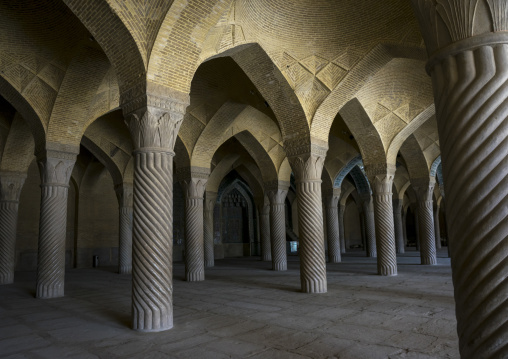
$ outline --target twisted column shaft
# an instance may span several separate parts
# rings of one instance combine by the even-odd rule
[[[428,2],[421,3],[413,1],[430,54],[434,54],[427,66],[432,76],[442,159],[443,176],[446,189],[446,214],[454,285],[458,332],[461,358],[468,359],[502,358],[508,351],[508,262],[505,257],[508,252],[508,150],[508,39],[508,27],[505,1],[488,0],[483,11],[472,12],[470,17],[451,16],[465,13],[466,2],[451,2],[444,7]],[[438,29],[433,24],[436,17],[441,17],[446,25]],[[475,30],[473,24],[482,24],[484,30]],[[449,41],[438,42],[438,37]]]
[[[15,255],[16,236],[19,200],[22,188],[26,177],[26,173],[6,172],[0,173],[0,285],[13,283],[14,279]]]
[[[434,213],[434,220],[435,232],[436,248],[438,249],[442,248],[441,241],[440,229],[439,216],[439,207],[438,205]]]
[[[435,183],[434,179],[423,178],[425,179],[413,179],[412,181],[414,189],[416,193],[418,205],[418,217],[419,239],[420,248],[421,264],[428,265],[433,265],[437,264],[434,218],[432,196]]]
[[[203,174],[203,176],[189,178],[183,181],[185,200],[185,272],[187,281],[202,281],[205,279],[204,266],[204,237],[203,218],[204,214],[203,207],[203,197],[208,176],[208,174]]]
[[[133,208],[133,185],[129,183],[125,183],[123,184],[117,185],[115,189],[119,203],[119,274],[132,274],[132,230]]]
[[[403,231],[402,216],[402,200],[393,200],[393,206],[394,224],[396,243],[396,249],[399,254],[405,253],[404,235]]]
[[[405,211],[402,217],[402,226],[403,232],[404,246],[408,245],[407,244],[407,211]]]
[[[337,263],[341,262],[341,247],[339,227],[339,211],[337,207],[340,196],[340,188],[327,192],[324,199],[325,203],[326,215],[327,235],[328,251],[328,258],[330,263]]]
[[[270,222],[270,205],[265,203],[260,209],[260,223],[261,239],[261,243],[262,261],[272,261],[271,247]]]
[[[126,119],[135,147],[133,232],[132,260],[132,307],[133,329],[147,332],[167,330],[173,327],[173,305],[172,300],[173,284],[172,280],[173,242],[173,149],[188,101],[168,98],[152,98],[146,94],[130,103],[126,103],[123,110],[126,115]],[[148,105],[137,109],[133,106],[144,103]]]
[[[366,249],[368,257],[377,257],[376,235],[375,228],[375,224],[374,211],[372,197],[369,196],[369,198],[364,200],[362,205],[363,207],[365,227],[366,241]]]
[[[346,206],[341,204],[339,207],[339,211],[338,215],[339,221],[339,227],[340,243],[340,247],[341,253],[346,253],[346,244],[345,231],[344,222],[345,210]]]
[[[326,263],[324,243],[322,202],[321,193],[321,178],[326,150],[313,150],[313,152],[288,158],[295,174],[298,204],[298,219],[300,242],[300,274],[302,291],[308,293],[327,293]]]
[[[205,201],[204,224],[204,253],[205,267],[214,267],[214,239],[213,220],[215,204],[216,204],[217,193],[211,192],[206,192]]]
[[[68,185],[76,158],[76,154],[52,151],[48,151],[45,157],[38,161],[41,177],[41,203],[39,229],[38,254],[36,298],[56,298],[64,295],[65,259],[66,226],[67,222],[67,211]]]
[[[278,190],[269,190],[268,195],[271,204],[270,215],[271,250],[272,262],[272,269],[276,271],[283,271],[287,270],[286,234],[285,217],[285,208],[284,201],[287,194],[287,190],[280,189]]]
[[[389,167],[388,170],[368,169],[367,167],[366,171],[370,178],[373,191],[375,215],[375,221],[378,273],[379,275],[390,276],[397,275],[396,247],[392,200],[392,190],[393,180],[395,172],[394,168]]]

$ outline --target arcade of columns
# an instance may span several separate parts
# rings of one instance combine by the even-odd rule
[[[5,52],[0,59],[0,94],[17,113],[6,122],[0,171],[0,284],[13,283],[19,200],[28,167],[35,153],[41,179],[36,298],[56,298],[64,295],[67,194],[81,144],[94,154],[112,174],[119,205],[119,273],[132,273],[132,328],[141,331],[162,331],[173,327],[172,283],[173,241],[173,181],[181,183],[185,202],[185,264],[187,281],[205,281],[206,268],[214,265],[213,210],[222,178],[234,167],[251,188],[259,216],[262,261],[271,261],[273,271],[287,270],[285,207],[292,172],[295,180],[299,244],[301,290],[306,293],[327,292],[326,263],[339,263],[346,248],[344,232],[346,205],[353,198],[361,212],[367,255],[377,258],[379,276],[397,275],[397,253],[404,253],[407,205],[416,213],[422,265],[435,265],[439,236],[439,208],[446,192],[446,213],[452,265],[461,356],[465,358],[501,358],[508,344],[508,251],[506,142],[507,134],[508,5],[502,0],[422,0],[382,2],[369,1],[360,6],[347,1],[340,7],[323,0],[289,7],[284,1],[155,1],[150,5],[111,1],[54,0],[41,9],[37,0],[1,3],[0,43]],[[128,154],[123,160],[107,149],[104,138]],[[34,20],[37,16],[60,24],[49,30]],[[363,10],[364,19],[357,25],[355,13]],[[47,30],[44,40],[37,34]]]

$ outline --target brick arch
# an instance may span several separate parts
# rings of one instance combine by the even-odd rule
[[[213,192],[218,193],[220,185],[223,179],[231,170],[233,165],[241,156],[238,154],[228,154],[217,164],[211,172],[206,185],[206,192]]]
[[[78,148],[82,136],[89,124],[88,111],[91,102],[109,69],[110,65],[105,55],[100,50],[89,47],[83,46],[74,57],[69,66],[66,72],[59,90],[48,124],[46,138],[48,143],[56,143],[73,147]]]
[[[403,158],[410,177],[410,179],[425,178],[429,178],[430,172],[427,161],[419,144],[415,136],[414,135],[410,135],[401,147],[400,152]]]
[[[424,61],[428,60],[424,48],[395,44],[379,44],[363,57],[361,61],[352,68],[341,82],[319,106],[312,120],[311,133],[312,137],[322,141],[327,141],[331,126],[337,114],[351,98],[354,98],[356,93],[361,89],[372,76],[380,70],[394,58],[404,58]],[[349,123],[346,123],[350,128]]]
[[[363,106],[357,98],[353,98],[343,106],[339,112],[355,139],[358,145],[365,165],[384,164],[386,163],[385,147],[379,133]]]
[[[189,151],[188,152],[187,147],[182,140],[180,135],[177,135],[177,140],[176,138],[174,150],[175,154],[174,160],[177,169],[182,168],[191,167]]]
[[[10,82],[0,75],[0,96],[1,96],[12,105],[25,121],[31,131],[35,144],[35,149],[41,149],[45,148],[45,143],[46,133],[45,124],[42,120],[41,113],[37,111],[37,107],[32,106],[34,99],[29,96],[26,98],[12,86]]]
[[[97,158],[108,171],[113,179],[113,183],[116,185],[122,184],[124,181],[122,170],[112,159],[104,150],[100,145],[87,137],[83,136],[81,143],[90,153]]]
[[[344,205],[345,207],[348,198],[356,189],[354,185],[352,184],[347,180],[345,180],[342,185],[342,191],[340,201],[340,205]]]
[[[440,169],[441,161],[441,155],[439,155],[433,162],[430,169],[430,175],[431,177],[435,177],[437,174],[439,167]]]
[[[147,80],[161,86],[169,86],[173,89],[182,93],[189,93],[193,76],[201,63],[200,56],[210,29],[215,26],[220,19],[228,10],[233,0],[211,0],[191,3],[186,0],[174,0],[164,17],[153,44],[147,69]]]
[[[278,176],[277,171],[272,160],[267,153],[263,147],[258,141],[250,132],[246,131],[242,131],[234,136],[239,140],[240,144],[244,147],[254,160],[259,168],[260,168],[264,183],[266,183],[278,180]]]
[[[275,178],[277,178],[277,169],[281,169],[285,156],[285,152],[281,145],[280,131],[274,122],[264,114],[250,106],[231,102],[227,102],[222,106],[210,120],[198,139],[192,151],[191,160],[191,166],[208,168],[217,149],[224,143],[232,137],[246,131],[257,141],[260,153],[255,156],[264,156],[263,162],[268,163],[267,155],[270,160],[270,172],[273,165],[275,173]],[[241,135],[238,137],[245,137]]]
[[[248,77],[273,111],[277,119],[284,142],[291,146],[294,142],[294,144],[302,145],[302,139],[306,141],[305,143],[310,144],[311,139],[309,126],[310,120],[307,116],[297,96],[285,77],[267,53],[257,41],[256,43],[243,44],[203,60],[204,62],[214,58],[229,56],[235,61]]]
[[[371,191],[370,184],[364,172],[359,166],[358,164],[351,169],[350,174],[354,182],[356,188],[360,196],[361,195],[369,195],[370,197]]]
[[[0,167],[0,171],[18,172],[25,173],[27,172],[29,166],[34,158],[34,140],[31,131],[19,113],[16,113],[9,130],[1,159]]]
[[[145,78],[146,72],[146,65],[137,43],[130,32],[116,12],[112,11],[110,4],[106,1],[63,0],[67,6],[78,18],[101,47],[115,69],[119,87],[122,94],[139,82],[139,78]]]
[[[354,167],[363,163],[361,155],[358,155],[349,161],[340,171],[340,172],[335,175],[333,185],[334,188],[341,188],[343,182],[345,178],[351,171]]]

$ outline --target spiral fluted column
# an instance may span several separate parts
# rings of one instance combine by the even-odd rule
[[[188,95],[181,95],[181,99],[158,98],[145,95],[125,105],[123,109],[135,148],[133,232],[132,305],[133,329],[147,332],[167,330],[173,327],[173,305],[172,300],[173,282],[172,278],[173,242],[173,149],[188,101]],[[133,107],[147,102],[145,107]]]
[[[268,198],[265,196],[264,202],[262,206],[261,205],[259,209],[260,215],[260,221],[261,243],[262,261],[266,261],[268,262],[272,261],[271,246],[271,242],[270,237],[271,239],[270,228],[270,206]]]
[[[434,219],[435,233],[436,247],[437,249],[441,249],[442,247],[441,240],[440,227],[439,218],[439,214],[440,206],[438,205],[435,210],[434,213]]]
[[[403,232],[404,246],[407,246],[407,240],[408,242],[407,235],[407,210],[405,210],[403,215],[402,218],[402,226]]]
[[[330,263],[337,263],[341,262],[341,247],[339,225],[339,213],[337,205],[339,201],[341,189],[340,188],[336,188],[330,191],[326,191],[324,195],[324,199],[326,214],[327,235],[328,251],[328,258]]]
[[[413,213],[414,213],[415,233],[416,237],[415,238],[415,247],[416,251],[420,251],[420,222],[418,213],[419,209],[419,205],[415,205]]]
[[[214,210],[216,202],[217,197],[217,193],[207,191],[205,198],[204,223],[204,253],[205,267],[214,267],[214,237],[213,222]]]
[[[395,168],[390,166],[386,167],[384,166],[378,167],[371,166],[366,169],[373,191],[375,215],[375,223],[378,271],[378,275],[389,276],[397,275],[397,270],[396,249],[392,197],[392,188],[395,172]]]
[[[277,271],[283,271],[287,270],[286,232],[285,215],[285,206],[284,202],[287,195],[287,189],[273,189],[271,188],[267,190],[268,197],[270,201],[270,222],[271,244],[272,270]]]
[[[186,280],[192,282],[205,280],[204,266],[205,262],[204,253],[204,212],[203,208],[204,194],[209,174],[209,169],[197,169],[193,167],[186,176],[182,176],[187,178],[181,181],[184,190],[185,202],[185,270]],[[180,177],[182,168],[177,173]]]
[[[72,153],[53,151],[48,151],[38,159],[41,178],[41,202],[39,228],[38,255],[36,298],[51,298],[62,297],[64,293],[65,261],[65,251],[67,216],[67,203],[69,182],[76,158],[76,154]]]
[[[326,150],[313,145],[312,152],[297,155],[288,149],[289,160],[296,179],[296,185],[298,205],[298,220],[300,243],[300,274],[302,291],[306,293],[327,293],[326,261],[325,256],[323,225],[322,199],[321,188],[321,178]]]
[[[346,253],[346,246],[345,229],[344,224],[345,208],[346,208],[345,204],[340,204],[339,207],[339,211],[338,215],[339,221],[339,225],[340,245],[340,249],[342,254]]]
[[[419,242],[420,248],[421,264],[426,265],[433,265],[437,264],[436,246],[435,239],[435,232],[433,206],[433,200],[432,196],[435,183],[433,179],[415,179],[411,182],[416,193],[418,206],[418,214]]]
[[[475,7],[464,1],[442,2],[438,6],[432,1],[413,0],[414,5],[429,53],[433,55],[426,68],[432,77],[441,150],[444,183],[446,188],[446,218],[448,225],[460,351],[462,359],[503,358],[508,352],[508,252],[508,132],[508,16],[505,0],[489,0]],[[435,26],[438,20],[443,25]]]
[[[26,173],[10,172],[1,172],[0,175],[0,284],[11,284],[14,280],[15,254],[17,221],[18,215],[19,199],[24,182],[26,178]]]
[[[362,204],[364,216],[365,231],[366,239],[366,249],[367,257],[377,257],[376,235],[375,228],[375,222],[374,213],[373,200],[371,195],[364,197]]]
[[[132,230],[133,208],[133,185],[129,183],[124,183],[116,186],[115,189],[119,204],[119,274],[132,274]]]
[[[395,230],[396,245],[396,249],[397,253],[401,254],[405,253],[404,235],[402,221],[402,200],[397,199],[393,201],[394,228]]]

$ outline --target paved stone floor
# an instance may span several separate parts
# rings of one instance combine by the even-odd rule
[[[354,253],[345,255],[341,264],[328,264],[328,293],[316,295],[299,293],[298,259],[290,256],[287,272],[270,272],[270,264],[251,258],[216,260],[216,267],[207,270],[205,282],[193,283],[183,282],[184,268],[182,263],[175,263],[174,298],[175,328],[161,333],[138,333],[129,329],[131,277],[115,274],[113,268],[75,269],[66,273],[66,297],[48,300],[34,299],[35,273],[16,273],[15,284],[0,287],[0,357],[6,358],[304,358],[372,359],[377,358],[458,358],[458,348],[450,263],[443,249],[437,266],[421,266],[416,252],[411,252],[399,257],[399,275],[395,277],[377,277],[375,260]]]

